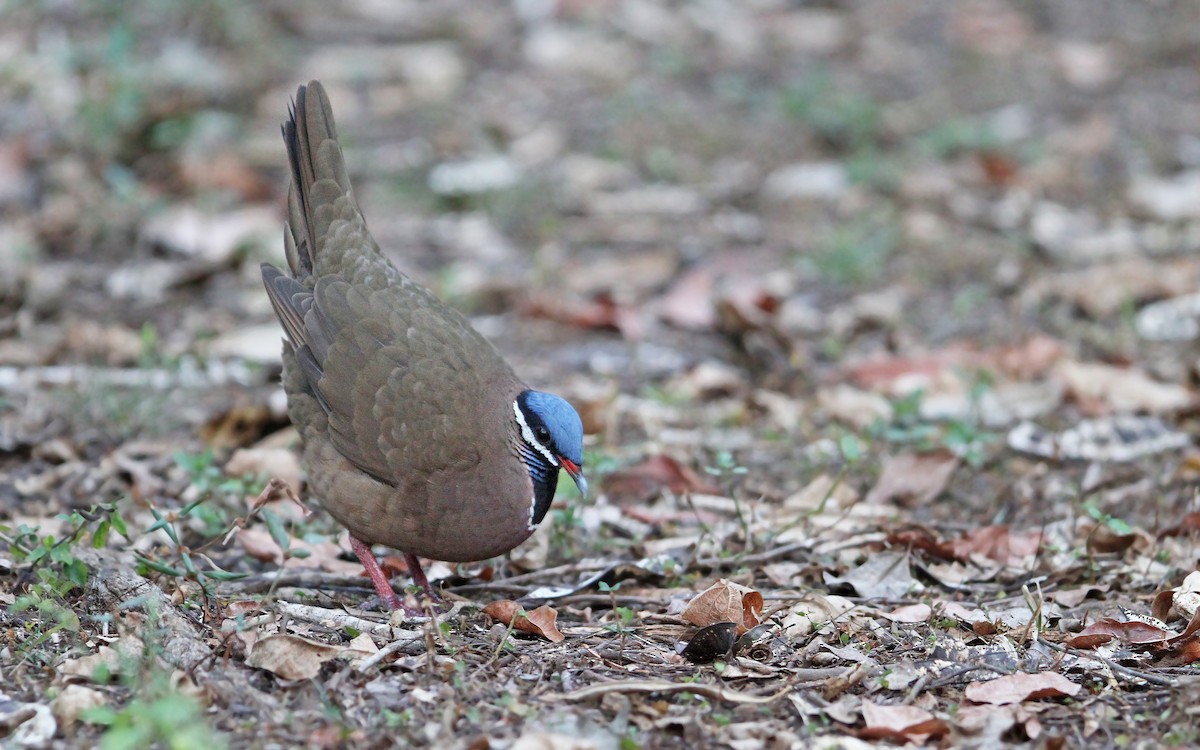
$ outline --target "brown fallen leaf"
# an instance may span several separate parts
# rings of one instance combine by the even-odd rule
[[[927,604],[919,603],[899,607],[889,613],[884,613],[883,617],[893,622],[906,623],[918,623],[928,621],[932,614],[932,608]]]
[[[1107,583],[1094,583],[1074,588],[1064,588],[1047,594],[1047,598],[1064,607],[1076,607],[1088,598],[1100,598],[1102,594],[1108,591],[1110,587]]]
[[[1021,381],[1029,381],[1041,377],[1053,367],[1066,353],[1066,347],[1060,340],[1044,334],[1038,334],[1019,344],[998,348],[995,359],[998,369]]]
[[[1006,186],[1012,182],[1020,170],[1020,162],[1010,154],[995,150],[987,149],[976,152],[976,158],[981,167],[985,177],[990,184],[996,186]]]
[[[301,490],[304,473],[300,465],[298,454],[290,449],[276,448],[253,447],[235,450],[223,468],[227,476],[236,477],[247,475],[257,477],[271,477],[283,481],[294,494],[298,495]]]
[[[914,507],[931,502],[943,491],[959,464],[959,459],[948,452],[941,451],[921,454],[907,453],[886,457],[883,461],[880,477],[865,499],[866,503],[877,505],[896,501],[906,507]]]
[[[644,326],[639,312],[631,306],[618,302],[610,292],[599,292],[589,300],[577,298],[565,301],[560,298],[547,295],[533,296],[522,305],[522,313],[530,317],[543,318],[581,328],[618,331],[628,340],[639,340],[644,334]]]
[[[608,474],[603,483],[604,491],[611,501],[616,503],[641,502],[652,498],[664,489],[677,493],[691,492],[714,495],[722,494],[721,489],[706,481],[695,471],[672,458],[659,454],[648,458],[640,464]]]
[[[1145,413],[1156,415],[1172,413],[1188,407],[1195,401],[1192,391],[1185,386],[1157,381],[1139,370],[1098,363],[1087,363],[1065,360],[1058,363],[1054,370],[1054,377],[1065,385],[1069,394],[1079,403],[1093,413],[1106,413],[1110,411],[1121,413]]]
[[[318,675],[322,664],[338,656],[345,649],[292,635],[277,634],[268,636],[257,641],[246,659],[246,665],[269,671],[281,678],[291,680],[310,679]]]
[[[247,445],[263,435],[274,419],[267,405],[247,403],[240,403],[221,413],[215,415],[199,429],[202,440],[210,447],[216,449],[236,448]]]
[[[1181,521],[1177,524],[1161,531],[1158,536],[1162,538],[1176,536],[1188,536],[1200,532],[1200,512],[1192,512],[1185,515]]]
[[[1132,620],[1123,622],[1110,618],[1104,618],[1089,625],[1079,632],[1068,637],[1065,642],[1068,646],[1081,649],[1092,648],[1115,639],[1134,645],[1155,644],[1165,644],[1173,634],[1166,630],[1146,622]]]
[[[1181,644],[1177,647],[1168,655],[1159,662],[1160,666],[1168,667],[1179,666],[1185,666],[1200,660],[1200,640],[1192,639]]]
[[[716,314],[712,299],[716,278],[715,270],[706,266],[697,266],[683,272],[662,297],[658,300],[658,316],[669,325],[690,330],[711,330],[716,324]]]
[[[681,613],[681,617],[685,622],[702,627],[721,622],[732,622],[737,624],[737,631],[739,635],[760,624],[764,605],[764,600],[761,594],[754,589],[719,578],[716,582],[689,602]]]
[[[1119,534],[1104,523],[1096,526],[1087,538],[1087,546],[1089,551],[1095,554],[1114,553],[1121,553],[1131,548],[1138,539],[1138,533]]]
[[[909,705],[882,705],[864,701],[862,705],[862,713],[866,728],[858,733],[860,737],[871,739],[890,739],[900,742],[915,742],[919,744],[929,737],[944,734],[949,730],[949,726],[942,720],[936,718],[930,712],[918,707]]]
[[[556,625],[557,611],[548,605],[543,605],[522,615],[523,607],[515,601],[507,600],[499,600],[488,604],[483,609],[484,614],[506,625],[510,625],[516,630],[541,636],[552,642],[562,642],[566,636],[558,630]]]
[[[895,357],[879,358],[853,365],[845,371],[847,378],[861,387],[876,391],[891,392],[898,381],[912,382],[924,384],[937,380],[945,371],[966,361],[968,356],[958,352],[954,354],[938,353],[916,357]]]
[[[1041,530],[1033,530],[1022,532],[1013,532],[1007,525],[994,525],[968,532],[958,539],[947,542],[945,546],[949,559],[967,561],[974,553],[1007,565],[1022,567],[1031,563],[1039,548],[1042,540]]]
[[[1082,688],[1056,672],[1020,673],[1007,675],[991,680],[972,682],[965,689],[965,697],[972,702],[996,705],[1014,704],[1029,700],[1052,697],[1075,696]]]

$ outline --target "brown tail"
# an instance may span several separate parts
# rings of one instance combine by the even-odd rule
[[[331,221],[347,218],[347,209],[361,221],[353,194],[337,134],[333,113],[327,94],[318,80],[299,86],[288,120],[282,128],[292,174],[288,205],[288,227],[285,233],[285,246],[288,264],[293,276],[302,280],[314,273],[314,257],[320,256]]]

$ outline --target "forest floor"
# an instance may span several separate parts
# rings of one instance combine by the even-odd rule
[[[1200,601],[1196,359],[1200,312],[1200,7],[1190,3],[1060,2],[526,2],[176,3],[9,3],[0,34],[0,498],[0,746],[41,748],[401,747],[545,749],[862,747],[868,745],[1162,747],[1200,744]],[[465,312],[531,385],[569,397],[585,419],[587,499],[566,483],[537,535],[502,559],[462,565],[426,564],[447,602],[416,619],[382,613],[342,531],[307,493],[279,382],[280,332],[258,278],[261,261],[279,262],[287,176],[279,128],[297,84],[321,78],[332,99],[357,192],[374,235],[396,264]],[[402,556],[379,548],[397,587],[407,583]]]

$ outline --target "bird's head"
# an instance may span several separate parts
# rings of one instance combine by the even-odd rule
[[[556,489],[559,468],[566,470],[583,495],[587,494],[587,484],[582,474],[582,423],[576,410],[565,400],[555,395],[527,389],[520,394],[513,403],[514,416],[520,436],[519,451],[533,481],[534,493],[529,524],[531,528],[540,523],[548,511]]]

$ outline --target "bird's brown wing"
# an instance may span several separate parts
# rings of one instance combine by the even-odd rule
[[[392,266],[372,239],[351,190],[328,100],[318,82],[299,90],[292,120],[284,126],[292,173],[286,241],[291,277],[270,266],[263,266],[264,283],[310,389],[328,418],[328,436],[339,452],[363,471],[390,485],[405,481],[395,467],[404,467],[411,473],[440,471],[479,461],[470,446],[489,443],[493,431],[504,427],[476,418],[485,405],[470,402],[461,395],[500,392],[506,399],[519,381],[491,345],[476,332],[462,316]]]

